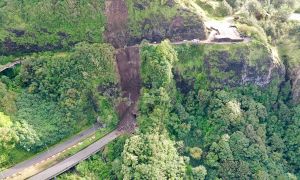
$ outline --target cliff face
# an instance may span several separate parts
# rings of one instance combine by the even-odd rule
[[[296,104],[300,103],[300,47],[300,41],[299,43],[300,35],[300,25],[299,25],[294,28],[290,30],[289,34],[285,37],[282,38],[282,42],[279,45],[280,54],[282,58],[285,62],[285,64],[287,68],[287,80],[289,80],[291,84],[292,88],[292,98],[294,103]]]
[[[225,85],[231,86],[237,86],[241,85],[254,84],[261,87],[264,87],[271,83],[271,81],[276,80],[283,81],[285,74],[285,68],[278,58],[273,54],[271,50],[261,44],[257,44],[251,43],[252,44],[245,45],[241,44],[237,45],[231,45],[223,49],[220,46],[216,49],[212,49],[205,53],[204,58],[204,69],[210,82],[215,82],[216,87],[221,87]]]
[[[292,81],[292,94],[294,103],[298,104],[299,102],[300,104],[300,67],[293,69],[290,75],[290,77]]]
[[[137,44],[145,39],[151,42],[160,42],[165,39],[168,39],[173,42],[187,40],[198,39],[202,40],[207,38],[206,30],[204,24],[202,20],[199,16],[192,12],[187,10],[181,9],[177,9],[175,14],[171,17],[165,17],[164,14],[153,14],[153,15],[137,21],[139,25],[136,26],[140,29],[137,33],[133,29],[129,28],[130,32],[129,33],[130,38],[128,43],[131,45]],[[134,21],[131,18],[130,21]]]
[[[122,1],[124,0],[107,0],[105,13],[107,18],[108,23],[105,32],[106,40],[113,43],[115,47],[122,47],[126,45],[129,46],[139,44],[144,39],[145,39],[151,42],[159,42],[165,39],[169,39],[172,41],[177,41],[197,39],[206,39],[206,31],[205,26],[200,16],[188,9],[182,8],[179,4],[172,0],[165,1],[165,2],[157,0],[152,1],[130,0]]]
[[[247,85],[256,85],[260,87],[266,87],[271,84],[278,86],[284,81],[285,75],[285,67],[268,48],[261,44],[250,42],[249,43],[231,44],[211,44],[192,46],[187,46],[179,47],[178,55],[180,61],[176,68],[177,80],[180,86],[185,80],[185,86],[206,86],[210,89],[221,89],[225,87],[233,87]]]

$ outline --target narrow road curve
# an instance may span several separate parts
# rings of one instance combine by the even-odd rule
[[[15,174],[22,171],[27,168],[34,165],[63,151],[64,150],[69,148],[78,143],[82,140],[85,139],[93,134],[97,130],[101,127],[99,124],[94,124],[93,127],[86,130],[77,135],[63,143],[60,144],[38,155],[33,158],[22,162],[2,172],[0,172],[0,179],[4,179],[14,175]]]
[[[0,65],[0,72],[1,72],[9,68],[11,68],[18,64],[21,64],[21,60],[18,60],[4,65]]]
[[[66,171],[80,162],[84,160],[101,150],[101,148],[121,135],[122,135],[122,131],[115,130],[94,143],[81,151],[72,156],[71,156],[63,161],[62,161],[55,165],[36,175],[32,176],[29,180],[40,180],[49,179],[53,178],[62,173]]]

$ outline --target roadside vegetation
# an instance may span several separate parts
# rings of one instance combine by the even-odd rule
[[[222,1],[198,0],[193,2],[200,7],[199,11],[209,18],[220,18],[230,15],[234,15],[238,30],[246,36],[251,37],[251,42],[244,44],[222,45],[183,45],[171,46],[167,40],[156,46],[142,44],[141,53],[141,73],[143,86],[139,103],[139,114],[137,119],[139,127],[137,133],[126,140],[116,151],[120,152],[120,147],[124,151],[112,159],[108,158],[105,150],[89,160],[78,165],[74,172],[63,174],[62,179],[82,178],[88,175],[102,179],[154,179],[158,176],[163,179],[299,179],[299,149],[298,135],[300,130],[298,113],[299,105],[292,98],[292,82],[284,77],[284,72],[279,71],[281,66],[291,67],[299,63],[297,44],[299,26],[292,22],[287,22],[287,17],[296,7],[295,1],[258,1],[254,0],[244,1]],[[270,64],[274,63],[279,70],[273,74],[270,82],[264,84],[262,79],[256,79],[252,76],[267,74],[270,70]],[[238,71],[244,66],[248,66],[250,74]],[[246,81],[242,83],[241,79],[248,76],[254,80]],[[99,169],[92,166],[101,162]],[[171,166],[167,163],[177,161]],[[184,1],[180,1],[181,5],[186,5]],[[280,46],[278,55],[276,48]],[[143,10],[138,11],[142,14]]]
[[[8,70],[4,72],[1,77],[1,107],[1,129],[4,133],[1,140],[2,145],[1,162],[1,167],[6,167],[17,161],[20,157],[33,152],[38,152],[81,130],[95,122],[98,117],[103,124],[108,128],[116,126],[118,120],[114,107],[117,102],[118,96],[117,80],[114,61],[113,48],[107,44],[92,44],[82,43],[75,46],[73,50],[67,53],[56,53],[36,54],[29,57],[25,60],[19,70]],[[16,154],[15,150],[21,152]]]
[[[73,169],[61,175],[58,179],[218,179],[280,179],[295,180],[300,177],[300,122],[300,93],[298,83],[300,72],[299,50],[300,28],[299,24],[287,20],[290,13],[299,11],[299,3],[293,0],[125,0],[128,7],[128,31],[133,42],[139,42],[144,38],[152,42],[157,36],[162,37],[168,36],[170,24],[188,20],[200,23],[194,26],[189,23],[188,30],[204,26],[203,20],[212,19],[220,19],[232,16],[239,32],[252,41],[232,44],[190,44],[172,45],[169,40],[151,44],[146,41],[141,42],[140,53],[141,94],[138,101],[137,128],[135,134],[123,135],[103,148],[99,153],[80,163]],[[40,152],[60,142],[93,124],[97,119],[106,126],[103,131],[114,129],[118,122],[116,106],[121,100],[121,95],[115,62],[115,49],[110,45],[103,42],[103,33],[105,29],[104,0],[62,1],[33,0],[25,1],[0,1],[0,46],[0,66],[22,57],[23,63],[13,68],[1,72],[0,85],[0,170],[7,168]],[[82,145],[62,156],[70,155],[94,141],[87,139]],[[177,33],[194,33],[180,28]]]

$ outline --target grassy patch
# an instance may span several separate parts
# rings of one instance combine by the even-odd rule
[[[0,66],[3,65],[7,64],[11,62],[15,61],[15,57],[13,56],[0,56]]]
[[[268,44],[268,40],[267,36],[262,28],[257,26],[252,26],[245,24],[239,24],[238,22],[237,27],[241,34],[246,35],[244,36],[250,37],[255,40],[259,41],[267,45]]]

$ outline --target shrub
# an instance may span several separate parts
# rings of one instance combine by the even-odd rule
[[[226,0],[222,0],[224,1],[220,2],[216,10],[217,11],[217,15],[218,14],[221,16],[227,16],[231,15],[233,11],[231,6],[228,4]]]

